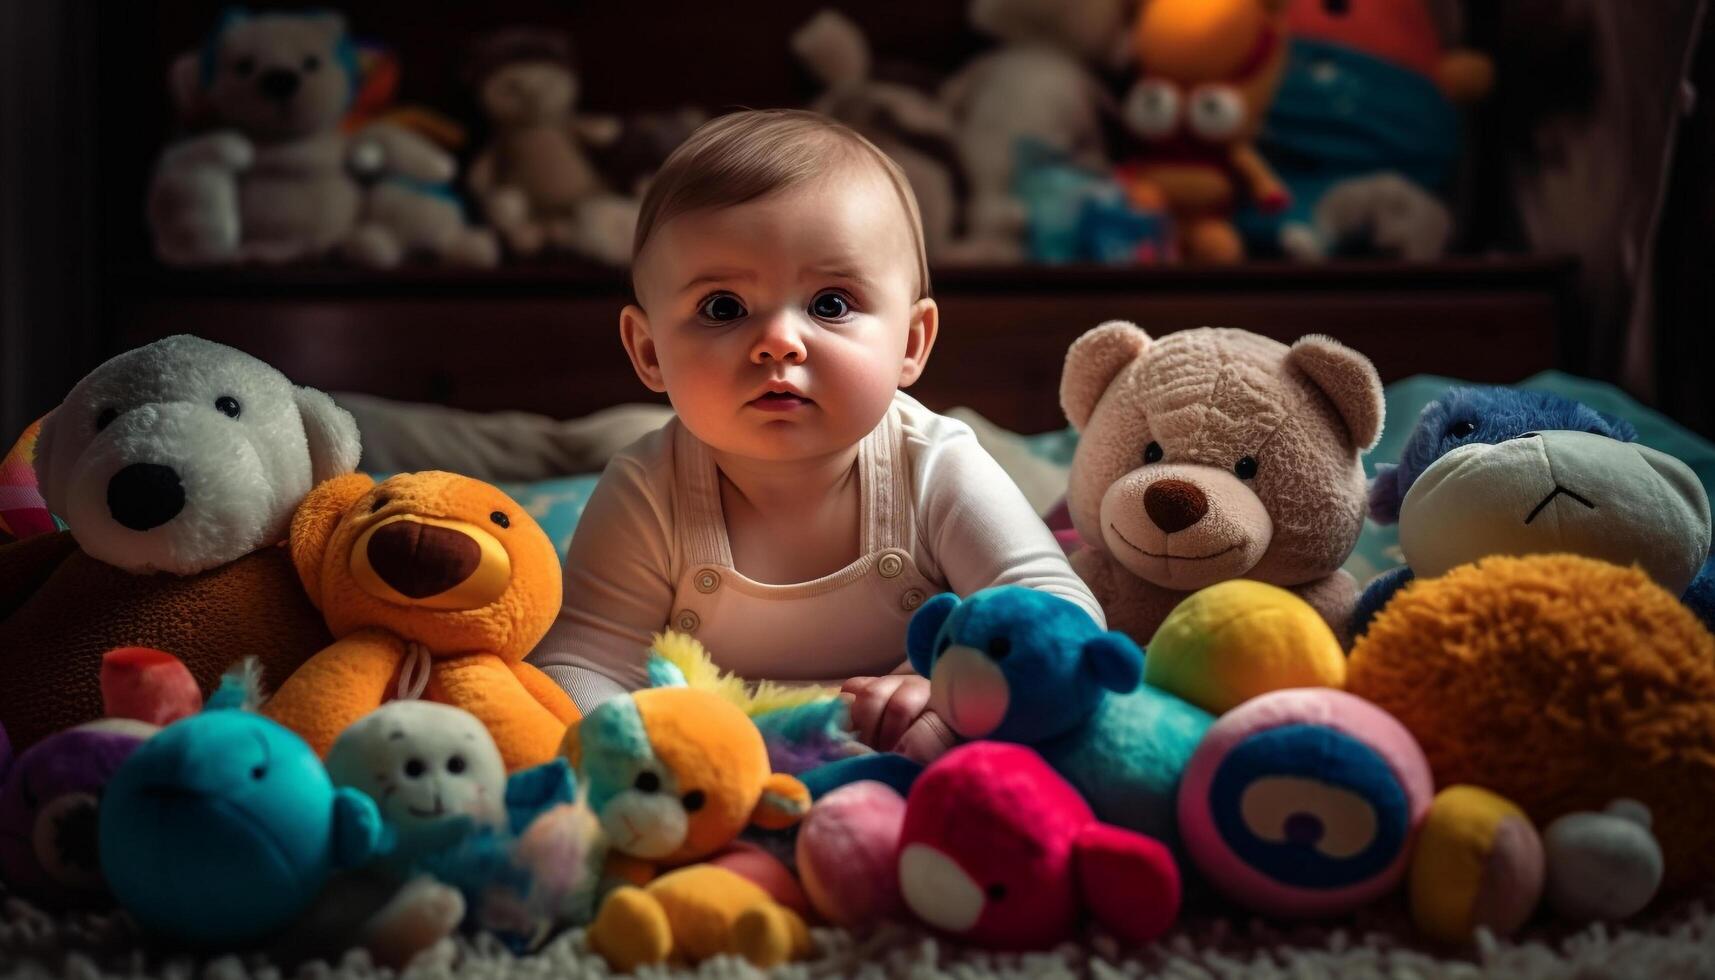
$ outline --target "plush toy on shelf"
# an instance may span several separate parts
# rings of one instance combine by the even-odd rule
[[[1285,588],[1311,604],[1341,637],[1349,625],[1358,585],[1341,567],[1354,548],[1364,520],[1365,482],[1359,455],[1379,439],[1384,411],[1380,379],[1367,357],[1324,336],[1308,335],[1289,346],[1243,330],[1204,328],[1179,331],[1154,340],[1133,324],[1114,320],[1086,333],[1069,350],[1059,392],[1065,415],[1081,435],[1069,474],[1068,507],[1084,546],[1072,555],[1072,564],[1102,603],[1110,626],[1147,645],[1168,613],[1192,592],[1241,577]]]
[[[575,803],[575,778],[563,759],[507,776],[500,752],[482,724],[466,711],[433,702],[411,700],[386,703],[340,734],[325,760],[334,786],[355,788],[375,800],[395,840],[390,852],[373,863],[349,892],[407,890],[424,872],[463,893],[456,912],[469,908],[471,922],[504,937],[519,949],[533,948],[557,920],[588,904],[584,892],[595,882],[586,860],[594,851],[592,829]],[[551,833],[573,844],[569,853],[555,853],[555,866],[538,865],[525,841]],[[448,931],[463,917],[443,904]],[[562,821],[570,825],[551,832],[545,824]],[[341,908],[345,921],[364,921]]]
[[[0,546],[20,539],[53,533],[60,527],[40,494],[33,463],[41,425],[40,419],[27,427],[4,457],[0,457]]]
[[[1260,695],[1221,717],[1200,744],[1183,777],[1178,801],[1180,830],[1187,851],[1208,880],[1228,898],[1249,908],[1283,918],[1318,918],[1345,915],[1395,888],[1404,879],[1418,831],[1434,795],[1429,766],[1409,731],[1386,712],[1357,697],[1332,689],[1291,689]]]
[[[1088,916],[1129,946],[1149,943],[1167,931],[1178,917],[1181,879],[1168,848],[1149,837],[1099,822],[1081,796],[1029,748],[1002,743],[981,742],[956,748],[929,766],[910,792],[899,837],[898,880],[904,902],[920,920],[961,941],[1001,949],[1046,949],[1077,936],[1081,920]]]
[[[1426,0],[1375,0],[1338,4],[1317,0],[1285,0],[1289,60],[1257,142],[1292,195],[1290,208],[1267,213],[1253,207],[1240,211],[1239,226],[1251,251],[1313,261],[1352,251],[1422,261],[1441,256],[1453,234],[1453,218],[1443,200],[1458,157],[1460,143],[1458,105],[1479,99],[1491,85],[1494,68],[1487,57],[1469,49],[1445,49]]]
[[[1440,785],[1471,784],[1499,793],[1542,826],[1572,811],[1599,811],[1616,798],[1637,800],[1653,814],[1652,830],[1665,857],[1664,887],[1670,890],[1708,880],[1715,871],[1715,827],[1707,817],[1715,803],[1715,638],[1681,602],[1642,571],[1569,554],[1486,558],[1434,578],[1420,578],[1394,596],[1351,650],[1346,688],[1392,713],[1418,740]]]
[[[432,471],[395,476],[378,485],[367,475],[353,474],[323,483],[305,498],[293,520],[288,546],[305,592],[322,612],[336,641],[301,665],[266,702],[263,712],[304,737],[319,754],[325,754],[341,732],[389,698],[425,698],[465,709],[478,718],[493,737],[510,772],[552,760],[567,725],[577,720],[577,709],[564,692],[524,658],[550,627],[561,602],[560,563],[556,548],[529,514],[498,489],[467,477]]]
[[[720,953],[735,953],[764,968],[808,954],[808,934],[803,919],[762,886],[727,867],[689,864],[710,859],[728,847],[748,825],[780,830],[796,824],[809,808],[809,794],[796,778],[772,771],[763,734],[739,706],[716,692],[683,686],[659,686],[609,699],[567,730],[562,752],[576,768],[587,802],[603,829],[608,850],[604,873],[615,886],[603,899],[588,932],[590,946],[621,971],[678,958],[698,961]],[[657,655],[651,662],[651,675],[673,685],[682,672]]]
[[[1174,258],[1170,219],[1158,206],[1141,207],[1112,173],[1080,167],[1065,154],[1025,138],[1017,148],[1012,192],[1025,208],[1027,253],[1033,261],[1045,263],[1092,262],[1110,265],[1158,264]]]
[[[629,261],[638,201],[608,189],[591,161],[589,146],[614,142],[621,134],[620,124],[612,118],[587,116],[576,111],[580,83],[570,39],[557,32],[522,27],[503,30],[481,40],[471,56],[466,75],[489,122],[489,140],[467,174],[468,185],[488,220],[515,254],[530,256],[552,247],[620,266]]]
[[[284,263],[343,255],[370,266],[391,267],[418,250],[460,264],[493,265],[499,256],[492,234],[466,225],[460,204],[446,192],[455,176],[455,160],[434,143],[401,126],[381,121],[349,134],[342,126],[362,85],[358,53],[342,15],[332,12],[254,14],[229,9],[200,50],[179,57],[169,77],[181,114],[196,133],[164,150],[150,184],[148,207],[157,255],[171,264]]]
[[[1356,611],[1354,629],[1361,631],[1394,594],[1417,576],[1436,577],[1457,566],[1491,555],[1570,553],[1643,568],[1658,585],[1681,597],[1707,625],[1715,625],[1715,564],[1711,564],[1711,508],[1698,476],[1681,461],[1638,443],[1632,426],[1556,394],[1502,388],[1463,387],[1450,389],[1422,411],[1397,464],[1381,464],[1370,490],[1370,513],[1378,523],[1397,523],[1405,566],[1383,574],[1367,586]]]
[[[1122,112],[1127,129],[1142,142],[1139,156],[1122,164],[1121,172],[1140,204],[1165,207],[1173,217],[1179,255],[1190,262],[1227,264],[1243,260],[1245,248],[1232,219],[1235,208],[1247,201],[1267,212],[1286,207],[1291,196],[1253,143],[1287,62],[1283,0],[1142,0],[1133,32],[1139,76],[1126,97]]]
[[[9,598],[0,614],[0,714],[19,748],[101,715],[100,658],[112,648],[139,645],[164,650],[183,660],[204,692],[212,691],[222,672],[244,656],[260,660],[266,684],[277,684],[330,639],[321,618],[302,595],[282,541],[295,508],[316,483],[353,470],[360,454],[354,420],[321,391],[293,386],[279,371],[238,350],[189,336],[176,335],[120,355],[91,371],[44,421],[35,449],[35,471],[48,506],[70,524],[71,531],[29,538],[0,548],[0,593]]]
[[[1112,98],[1093,72],[1115,64],[1122,49],[1114,40],[1123,35],[1128,0],[971,0],[968,17],[974,27],[1004,43],[974,60],[943,84],[939,97],[953,121],[955,137],[971,193],[966,212],[967,237],[974,253],[993,263],[1023,258],[1029,217],[1025,204],[1014,195],[1022,145],[1039,146],[1085,172],[1103,173],[1111,169],[1104,122],[1113,115]]]
[[[121,764],[163,725],[200,710],[202,698],[194,679],[180,661],[158,650],[127,648],[109,652],[101,661],[100,682],[105,706],[104,717],[54,734],[32,745],[10,766],[0,793],[0,877],[13,892],[52,906],[80,906],[110,902],[100,863],[96,833],[103,790]]]

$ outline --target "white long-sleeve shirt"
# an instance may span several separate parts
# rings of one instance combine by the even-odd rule
[[[611,459],[580,520],[566,557],[562,614],[529,659],[556,680],[585,711],[613,694],[645,685],[644,662],[653,633],[672,628],[697,636],[722,668],[752,679],[838,683],[848,677],[889,673],[905,659],[905,636],[910,617],[929,596],[948,590],[964,596],[987,587],[1010,584],[1041,589],[1075,602],[1105,625],[1101,607],[1064,558],[1062,550],[1015,484],[961,422],[937,415],[901,392],[878,427],[861,442],[857,459],[862,537],[857,561],[814,581],[788,585],[756,583],[734,568],[721,505],[718,470],[710,451],[675,418]]]

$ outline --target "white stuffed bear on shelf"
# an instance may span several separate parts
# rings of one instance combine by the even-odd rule
[[[454,159],[434,144],[398,126],[378,122],[349,135],[340,128],[360,80],[357,57],[342,16],[334,12],[253,14],[229,11],[200,50],[180,56],[171,69],[170,83],[181,112],[201,133],[169,146],[159,160],[149,192],[148,211],[158,257],[176,266],[250,262],[278,264],[340,255],[371,267],[392,267],[413,253],[425,253],[450,263],[492,267],[499,259],[493,233],[467,225],[459,202],[445,191],[457,175]]]

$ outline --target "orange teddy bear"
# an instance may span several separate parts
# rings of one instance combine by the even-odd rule
[[[552,760],[568,726],[580,717],[571,699],[545,675],[522,660],[552,625],[562,599],[559,556],[547,535],[516,502],[486,483],[441,471],[398,475],[378,485],[360,473],[323,482],[305,498],[294,516],[289,538],[291,556],[308,596],[323,614],[335,642],[299,667],[263,707],[263,713],[299,733],[322,756],[344,729],[388,699],[421,697],[465,709],[482,721],[495,739],[509,772]]]

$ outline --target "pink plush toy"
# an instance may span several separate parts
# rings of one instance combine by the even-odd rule
[[[899,885],[906,905],[922,921],[963,942],[1001,949],[1045,949],[1075,937],[1083,911],[1127,944],[1142,944],[1161,936],[1176,919],[1182,891],[1178,871],[1167,848],[1149,837],[1098,822],[1084,800],[1030,748],[1006,743],[976,742],[956,748],[925,770],[908,795],[898,861]]]
[[[900,832],[905,820],[906,802],[891,786],[866,779],[840,787],[817,800],[799,828],[796,844],[797,866],[804,890],[818,913],[830,923],[850,929],[865,929],[883,920],[908,918],[900,893],[897,874]]]

